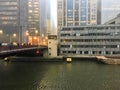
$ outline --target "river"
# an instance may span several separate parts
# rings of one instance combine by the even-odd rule
[[[120,65],[107,65],[95,62],[95,61],[84,60],[76,61],[71,62],[73,63],[61,62],[38,62],[40,61],[34,62],[5,62],[1,60],[0,61],[0,90],[120,90]],[[36,58],[31,58],[34,59]]]

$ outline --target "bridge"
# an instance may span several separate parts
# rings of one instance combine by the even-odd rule
[[[43,57],[44,51],[47,50],[47,46],[11,46],[13,47],[5,46],[0,46],[0,58],[3,58],[11,56],[38,56]]]

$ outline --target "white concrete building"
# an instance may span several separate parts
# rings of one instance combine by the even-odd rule
[[[60,42],[59,40],[60,51],[60,55],[67,55],[71,54],[76,55],[95,55],[93,56],[100,55],[109,55],[111,56],[120,55],[120,26],[119,24],[117,25],[97,25],[91,26],[93,25],[89,26],[76,26],[72,27],[74,26],[69,27],[67,26],[62,28],[59,32],[59,36]]]
[[[48,57],[55,58],[53,57],[57,57],[58,43],[57,36],[55,35],[48,35]]]

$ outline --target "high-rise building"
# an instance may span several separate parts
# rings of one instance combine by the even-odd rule
[[[116,17],[120,12],[120,0],[102,0],[102,24],[103,24],[108,21]]]
[[[38,44],[38,41],[35,36],[38,36],[39,34],[39,29],[40,31],[39,27],[40,22],[39,19],[40,17],[39,2],[40,4],[39,0],[0,0],[0,30],[3,32],[0,38],[0,42],[20,42],[18,43],[26,42],[27,39],[33,44],[37,41]],[[26,31],[30,32],[29,33],[29,36],[25,36]],[[32,40],[31,38],[32,36]]]
[[[39,44],[40,32],[40,1],[38,0],[28,0],[27,5],[28,5],[27,18],[27,28],[29,32],[29,38],[28,38],[30,43],[33,44]]]
[[[12,35],[18,33],[16,34],[20,33],[16,30],[20,30],[18,29],[20,26],[20,15],[19,10],[20,12],[19,4],[20,6],[19,1],[20,0],[14,0],[10,1],[6,0],[0,0],[0,30],[3,32],[0,38],[0,42],[7,42],[5,41],[10,42],[11,42],[12,38],[13,38]]]
[[[62,26],[77,26],[82,25],[80,26],[88,25],[92,25],[101,24],[101,0],[57,0],[57,18],[58,22],[57,20],[58,28],[60,28]]]

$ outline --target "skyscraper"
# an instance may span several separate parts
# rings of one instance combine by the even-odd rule
[[[18,42],[20,43],[25,42],[25,32],[27,31],[29,32],[29,36],[33,36],[31,37],[34,39],[33,37],[36,36],[36,33],[38,36],[40,23],[39,19],[40,17],[39,2],[40,4],[39,0],[0,0],[0,28],[3,32],[2,38],[4,38],[4,40],[0,41],[1,42]],[[15,37],[13,37],[13,36],[14,33],[14,36],[17,36]],[[33,40],[31,41],[33,44]],[[29,39],[31,38],[29,37],[28,37]]]
[[[3,32],[0,38],[2,39],[0,39],[1,41],[0,42],[7,42],[5,41],[10,42],[11,42],[12,37],[10,36],[14,33],[17,33],[18,35],[18,31],[17,31],[20,26],[19,21],[20,23],[20,14],[19,13],[20,9],[18,8],[20,4],[19,5],[19,0],[14,0],[10,1],[6,0],[0,0],[0,30]],[[9,41],[8,39],[9,37]]]
[[[39,43],[40,33],[40,1],[38,0],[28,0],[27,4],[28,2],[27,6],[28,4],[27,18],[27,28],[29,32],[29,42],[32,44],[38,44]]]
[[[80,26],[89,25],[101,24],[101,0],[57,0],[57,18],[58,28],[62,26],[77,26],[82,25]]]

